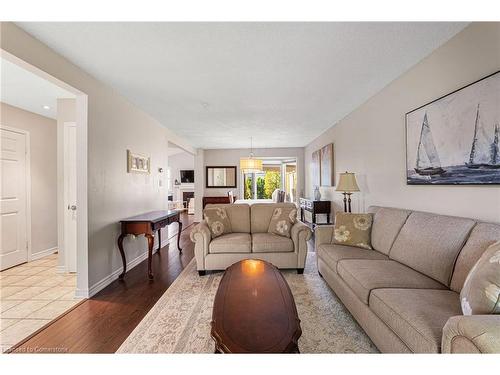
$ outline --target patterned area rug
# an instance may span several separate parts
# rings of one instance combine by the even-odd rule
[[[210,336],[210,325],[214,298],[223,272],[211,273],[199,278],[196,268],[195,260],[193,259],[120,347],[117,353],[214,353],[214,343]],[[304,273],[300,276],[294,271],[283,271],[295,299],[303,333],[299,341],[300,353],[368,353],[377,352],[377,349],[317,272],[315,253],[309,252]]]

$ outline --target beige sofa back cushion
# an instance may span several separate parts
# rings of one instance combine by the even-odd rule
[[[371,244],[374,249],[384,254],[388,255],[396,238],[411,212],[410,210],[375,206],[368,207],[368,212],[373,214],[373,221],[371,235]]]
[[[205,208],[223,207],[226,211],[228,216],[231,223],[231,228],[233,233],[250,233],[250,206],[246,204],[208,204]],[[267,226],[266,229],[267,232]]]
[[[268,231],[272,216],[275,209],[280,207],[287,208],[296,208],[295,203],[257,203],[251,205],[250,209],[251,223],[250,228],[252,233],[268,233]]]
[[[414,269],[448,286],[450,282],[455,262],[459,253],[468,237],[471,230],[475,224],[475,220],[420,212],[412,212],[409,216],[396,239],[389,254],[389,257]]]
[[[458,256],[452,278],[450,288],[456,292],[460,292],[464,284],[466,278],[472,268],[489,246],[498,241],[500,241],[500,225],[489,223],[478,223],[473,229],[466,243]]]

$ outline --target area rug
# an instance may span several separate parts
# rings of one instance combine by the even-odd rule
[[[200,278],[197,272],[194,258],[119,348],[117,353],[214,353],[214,342],[210,336],[210,325],[214,298],[223,272],[210,273]],[[375,346],[317,272],[315,253],[309,252],[304,273],[300,275],[293,271],[283,271],[295,299],[303,333],[298,342],[301,353],[367,353],[378,352]]]

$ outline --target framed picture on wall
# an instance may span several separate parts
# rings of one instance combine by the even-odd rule
[[[499,71],[420,107],[406,114],[406,155],[407,185],[483,185],[500,184],[500,71]]]
[[[139,154],[133,153],[129,150],[127,150],[127,173],[144,173],[149,174],[150,172],[151,165],[150,161],[150,157],[147,157]]]
[[[312,173],[312,181],[313,187],[318,186],[320,186],[321,182],[321,177],[320,173],[321,173],[320,169],[321,167],[320,162],[321,164],[320,157],[320,150],[319,150],[312,152],[312,167],[311,165]]]
[[[321,186],[334,186],[334,164],[333,153],[334,151],[333,144],[329,144],[320,149],[320,168],[321,172],[320,174]]]

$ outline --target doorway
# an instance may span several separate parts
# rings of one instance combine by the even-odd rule
[[[294,203],[297,199],[296,188],[297,190],[297,163],[295,158],[260,158],[263,162],[263,166],[262,171],[248,173],[242,172],[242,178],[243,182],[242,187],[244,199],[254,200],[257,199],[263,199],[268,200],[272,198],[273,192],[277,189],[286,191],[286,200]]]
[[[3,352],[47,324],[88,296],[88,274],[87,179],[87,96],[79,91],[18,58],[0,49],[2,72],[0,139],[1,186],[0,193],[1,209],[0,213],[1,229],[0,253],[2,322],[0,329],[0,344]]]

